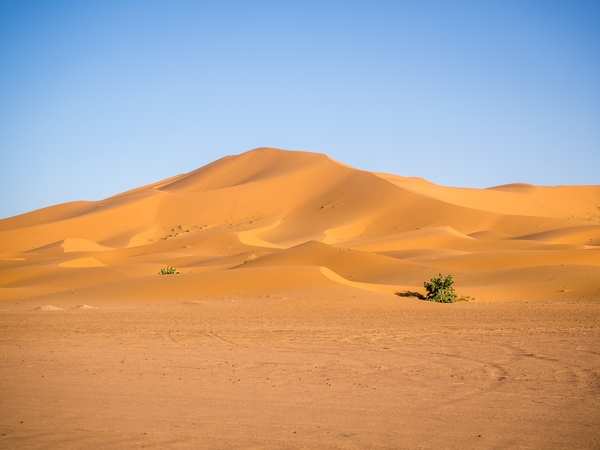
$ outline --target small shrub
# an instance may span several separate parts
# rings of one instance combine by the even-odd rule
[[[427,291],[426,299],[430,301],[445,303],[451,303],[455,302],[457,298],[453,286],[453,278],[451,274],[444,278],[440,273],[438,278],[433,278],[428,282],[424,282],[424,286]]]
[[[167,266],[167,267],[161,269],[158,273],[160,275],[181,274],[182,273],[177,270],[178,269],[171,266]]]
[[[244,264],[245,264],[252,261],[256,260],[258,257],[255,253],[251,253],[246,259],[244,262]]]

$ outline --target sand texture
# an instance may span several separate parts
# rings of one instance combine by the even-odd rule
[[[537,186],[517,184],[480,189],[442,187],[421,179],[357,170],[319,154],[263,148],[224,158],[198,170],[102,200],[58,205],[0,221],[0,448],[174,448],[255,449],[544,448],[600,448],[600,186]],[[453,274],[461,302],[444,306],[416,298],[425,293],[423,282],[439,274]],[[167,265],[181,273],[158,275]]]

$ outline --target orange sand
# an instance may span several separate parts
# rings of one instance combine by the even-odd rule
[[[527,448],[554,447],[591,448],[600,446],[599,356],[600,294],[600,186],[537,187],[520,183],[481,190],[438,186],[421,179],[361,171],[334,161],[324,155],[263,148],[217,161],[198,170],[96,202],[72,202],[0,220],[0,448],[288,448]],[[469,301],[444,306],[394,294],[398,292],[424,292],[423,281],[439,274],[453,273],[458,293]],[[156,272],[168,265],[180,268],[181,275],[159,276]]]

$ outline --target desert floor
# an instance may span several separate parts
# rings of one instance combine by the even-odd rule
[[[596,303],[490,303],[439,305],[411,299],[374,294],[349,298],[333,291],[316,295],[224,298],[191,302],[82,309],[63,304],[61,311],[31,310],[27,302],[8,306],[0,314],[1,449],[160,448],[270,449],[275,448],[382,448],[598,448],[600,444],[600,351],[600,306]]]

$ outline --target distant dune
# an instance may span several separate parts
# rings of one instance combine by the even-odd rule
[[[261,148],[236,156],[228,156],[192,172],[95,202],[76,202],[49,207],[0,221],[0,301],[25,300],[46,304],[50,294],[57,304],[70,300],[73,291],[85,289],[89,298],[106,299],[109,293],[125,302],[191,298],[240,292],[262,294],[289,289],[365,289],[391,295],[398,291],[422,291],[422,282],[440,273],[454,273],[458,294],[468,296],[474,301],[585,301],[600,297],[600,186],[540,187],[518,184],[481,189],[442,187],[421,179],[363,171],[346,166],[320,154]],[[167,265],[178,267],[182,274],[168,281],[156,273]]]

